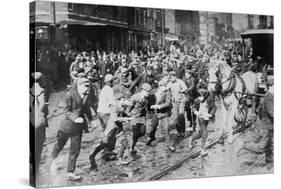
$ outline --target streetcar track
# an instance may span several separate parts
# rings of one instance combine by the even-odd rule
[[[170,166],[164,169],[148,178],[149,181],[158,180],[164,176],[168,174],[176,169],[180,167],[187,161],[191,159],[193,159],[197,157],[201,154],[201,149],[196,149],[198,150],[192,151],[188,154],[182,159]],[[219,137],[215,139],[206,146],[205,149],[206,150],[210,149],[218,143],[220,139],[220,137]],[[241,127],[233,131],[233,134],[236,134],[241,132],[248,128],[252,125],[252,123],[248,123],[244,128]],[[228,135],[227,133],[226,136]]]
[[[261,162],[265,160],[265,154],[264,153],[260,155],[259,155],[257,159],[254,164],[249,167],[245,172],[247,174],[249,174],[254,168],[258,167]]]
[[[188,154],[182,159],[172,165],[157,173],[148,178],[149,181],[158,180],[164,176],[175,170],[180,167],[186,162],[189,160],[196,158],[201,154],[201,150],[199,149],[194,150],[196,151],[192,151]],[[218,137],[210,142],[205,148],[205,150],[208,150],[215,146],[219,141],[220,139],[220,137]],[[241,127],[233,131],[233,134],[236,134],[241,132],[245,130],[251,126],[252,124],[253,123],[249,123],[243,128]],[[249,172],[259,164],[264,158],[265,157],[261,157],[260,158],[261,154],[258,159],[246,172],[248,173]],[[56,137],[55,137],[48,141],[49,142],[44,143],[44,146],[46,146],[56,141]],[[48,120],[59,116],[65,113],[66,112],[62,112],[55,115],[48,117]],[[226,136],[228,135],[227,133]]]

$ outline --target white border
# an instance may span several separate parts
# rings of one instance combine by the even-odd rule
[[[0,73],[2,86],[0,94],[1,94],[1,120],[0,124],[1,130],[0,138],[1,142],[0,169],[0,181],[1,188],[29,188],[28,183],[28,173],[29,169],[28,160],[28,138],[29,108],[28,87],[29,83],[28,68],[29,50],[28,46],[29,6],[28,1],[18,0],[7,0],[1,2],[1,38],[0,42],[1,48],[1,64]],[[275,103],[275,175],[269,175],[243,176],[183,180],[154,182],[149,182],[126,184],[99,185],[83,187],[84,188],[129,189],[133,187],[137,189],[144,188],[211,188],[235,189],[240,188],[249,188],[253,189],[266,188],[280,188],[278,180],[280,176],[280,150],[279,146],[280,142],[280,112],[279,108],[281,104],[278,98],[280,94],[280,66],[281,62],[280,57],[280,29],[281,17],[280,6],[277,0],[235,0],[231,1],[221,0],[173,0],[169,1],[157,0],[80,0],[72,0],[72,2],[95,3],[117,5],[140,6],[193,10],[200,10],[241,13],[264,14],[274,15],[275,63]],[[74,189],[81,187],[71,187]]]

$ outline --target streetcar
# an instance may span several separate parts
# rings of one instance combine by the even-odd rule
[[[261,66],[266,66],[266,70],[258,69],[258,74],[257,72],[259,84],[258,88],[258,93],[264,94],[266,91],[266,82],[270,81],[271,83],[273,80],[273,37],[274,33],[273,29],[251,29],[253,30],[248,30],[241,34],[241,35],[243,42],[243,56],[245,57],[247,53],[247,44],[249,45],[252,51],[252,56],[255,57],[262,57],[262,62],[259,63],[263,65]]]

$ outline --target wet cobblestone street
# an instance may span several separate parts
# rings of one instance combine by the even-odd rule
[[[200,144],[200,140],[196,141],[196,146],[192,150],[188,146],[188,137],[179,138],[175,130],[171,131],[173,139],[176,141],[176,152],[173,153],[168,150],[165,143],[165,139],[162,128],[157,131],[157,141],[151,146],[146,146],[147,137],[142,137],[135,148],[138,152],[133,161],[127,165],[119,165],[117,160],[106,162],[98,154],[98,171],[89,171],[90,166],[88,158],[95,146],[100,143],[102,130],[98,121],[94,120],[94,131],[83,134],[81,151],[77,163],[76,172],[82,174],[83,178],[80,182],[70,182],[63,178],[65,174],[68,159],[69,144],[67,144],[57,159],[55,170],[50,174],[46,168],[46,163],[49,155],[53,147],[58,126],[61,116],[57,116],[49,119],[49,127],[47,130],[47,136],[46,145],[43,150],[42,156],[41,169],[42,176],[41,181],[42,187],[49,186],[83,185],[92,184],[99,184],[120,183],[142,181],[147,181],[151,176],[181,160],[193,150],[199,149]],[[251,164],[245,164],[240,157],[237,156],[237,152],[241,146],[241,142],[244,134],[237,134],[236,139],[232,145],[227,144],[223,145],[216,144],[213,148],[208,150],[208,155],[201,158],[199,157],[186,161],[182,166],[166,175],[160,180],[179,179],[220,176],[248,174],[265,173],[273,173],[272,168],[262,167],[252,169],[254,170],[247,171]],[[52,95],[50,102],[50,113],[59,114],[62,110],[62,97],[65,91],[62,91]],[[216,122],[210,124],[208,128],[209,134],[207,144],[217,137],[217,131]],[[119,152],[120,148],[120,142],[117,138],[115,152]],[[218,110],[216,113],[216,119],[220,120],[220,105],[218,105]],[[251,157],[253,163],[259,155]],[[149,125],[150,119],[147,122],[147,128],[149,132]]]

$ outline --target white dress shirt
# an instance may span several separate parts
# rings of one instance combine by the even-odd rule
[[[110,86],[106,85],[102,88],[102,89],[100,93],[99,99],[97,112],[102,113],[110,113],[110,110],[112,105],[115,101],[114,95],[113,94],[113,90]]]

